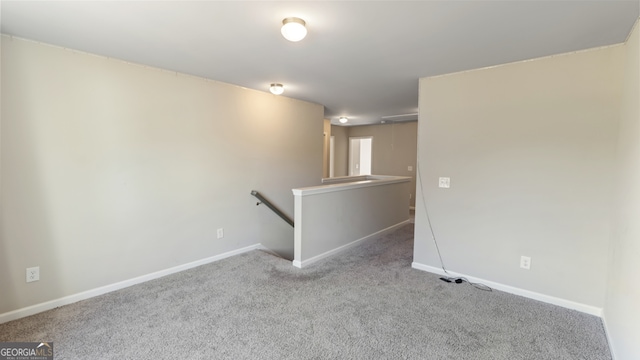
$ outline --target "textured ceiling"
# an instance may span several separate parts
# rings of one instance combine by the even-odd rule
[[[208,78],[267,92],[270,82],[284,83],[286,91],[283,95],[324,105],[326,117],[337,123],[338,116],[349,116],[351,125],[380,122],[383,117],[417,112],[419,78],[506,63],[624,42],[639,14],[639,1],[446,1],[142,1],[4,1],[0,3],[2,33],[125,60]],[[287,42],[280,34],[281,19],[291,16],[302,17],[307,23],[308,37],[298,43]]]

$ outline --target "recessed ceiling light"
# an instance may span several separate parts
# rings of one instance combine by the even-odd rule
[[[348,118],[346,117],[340,117],[339,120],[339,122],[343,124],[348,122]]]
[[[291,17],[283,19],[283,25],[281,29],[281,32],[284,38],[290,41],[295,42],[302,40],[306,36],[307,32],[306,25],[305,21],[299,18],[295,17]]]
[[[274,83],[272,83],[269,89],[271,93],[275,95],[279,95],[283,94],[284,90],[284,88],[282,84]]]

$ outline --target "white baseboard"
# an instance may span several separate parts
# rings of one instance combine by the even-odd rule
[[[447,270],[448,275],[440,268],[439,268],[415,262],[412,263],[412,268],[440,275],[455,277],[463,277],[474,283],[482,283],[494,289],[513,294],[555,305],[593,315],[597,316],[602,318],[603,313],[601,308],[580,303],[543,294],[502,284],[454,272],[450,270]]]
[[[612,339],[610,335],[609,329],[604,312],[603,312],[602,316],[601,316],[605,333],[608,343],[612,359],[612,360],[616,360],[616,356],[614,348]]]
[[[41,303],[1,314],[0,315],[0,324],[39,313],[45,311],[101,295],[165,276],[210,263],[243,253],[258,249],[267,249],[261,244],[257,244],[217,255],[185,264],[130,279],[90,290]]]
[[[399,223],[366,236],[344,245],[308,259],[303,261],[295,260],[292,262],[293,266],[300,268],[304,267],[328,257],[332,256],[340,252],[344,251],[361,243],[362,242],[366,241],[393,231],[405,225],[410,223],[410,219],[408,219]]]

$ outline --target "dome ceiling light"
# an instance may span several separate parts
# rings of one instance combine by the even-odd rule
[[[275,95],[279,95],[283,94],[284,90],[284,88],[282,84],[274,83],[272,83],[269,89],[271,93]]]
[[[284,38],[292,42],[296,42],[302,40],[306,36],[307,32],[306,25],[305,21],[299,18],[295,17],[284,18],[282,22],[284,24],[282,25],[281,32]]]
[[[344,124],[348,122],[348,118],[346,117],[340,117],[339,120],[340,123]]]

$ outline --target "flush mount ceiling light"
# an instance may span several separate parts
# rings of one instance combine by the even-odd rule
[[[346,117],[340,117],[339,120],[340,123],[344,124],[348,122],[348,118]]]
[[[307,32],[306,25],[305,21],[299,18],[295,17],[289,17],[282,20],[283,25],[281,29],[281,32],[284,38],[290,41],[295,42],[302,40],[306,36]]]
[[[284,92],[284,88],[282,84],[272,83],[269,89],[272,94],[276,95],[280,95]]]

